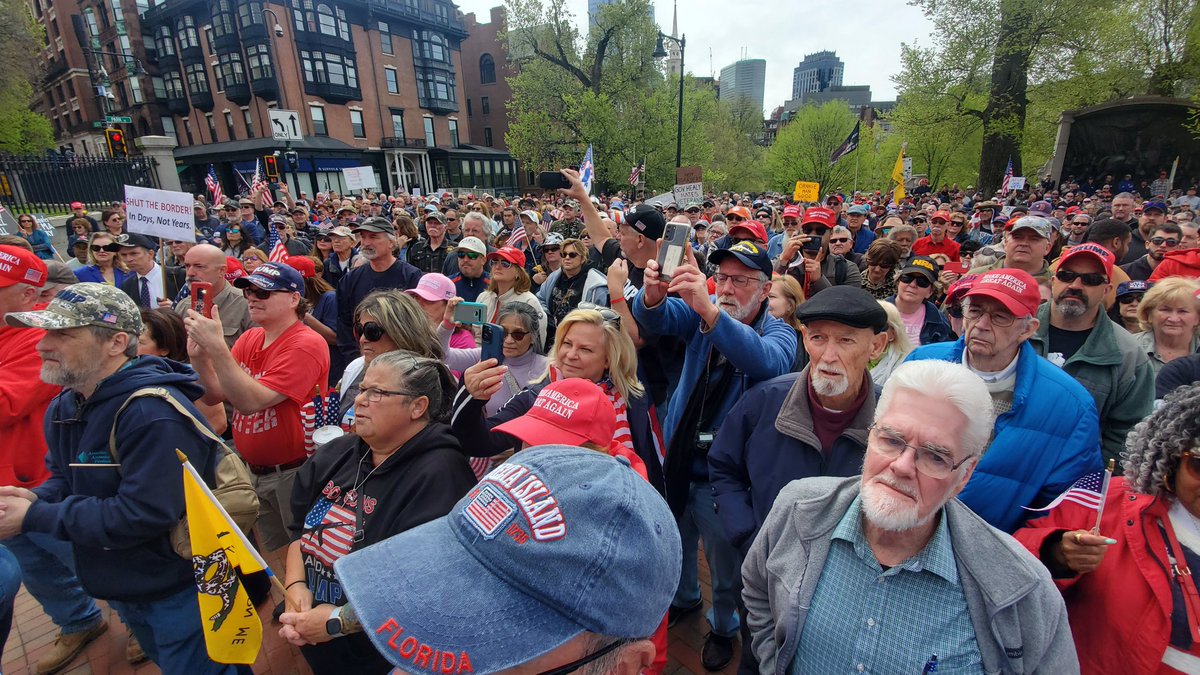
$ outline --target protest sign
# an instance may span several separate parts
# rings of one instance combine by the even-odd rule
[[[154,237],[159,237],[171,241],[194,241],[196,228],[193,213],[194,198],[188,193],[125,185],[125,194],[128,231]]]

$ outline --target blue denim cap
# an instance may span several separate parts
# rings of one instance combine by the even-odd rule
[[[618,638],[649,638],[660,625],[678,585],[682,549],[676,521],[662,497],[626,463],[599,452],[566,446],[541,446],[518,453],[488,474],[445,516],[338,559],[334,566],[337,576],[375,648],[400,670],[413,673],[495,672],[530,662],[585,632]]]

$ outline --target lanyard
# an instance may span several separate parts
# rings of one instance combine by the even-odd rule
[[[1185,612],[1193,643],[1200,642],[1200,594],[1197,590],[1192,572],[1187,565],[1182,550],[1172,528],[1165,526],[1162,520],[1158,518],[1158,525],[1166,541],[1166,553],[1173,579],[1181,588],[1185,603]]]

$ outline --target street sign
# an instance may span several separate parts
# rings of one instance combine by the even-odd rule
[[[92,123],[94,128],[103,128],[105,127],[107,123],[105,122],[99,121],[95,121]]]
[[[299,114],[294,110],[272,109],[268,111],[273,139],[279,141],[299,141],[304,139],[300,129]]]
[[[797,181],[795,187],[792,200],[798,203],[803,202],[820,202],[820,184],[815,182]]]
[[[109,124],[132,124],[133,122],[132,117],[126,116],[106,116],[105,122]]]

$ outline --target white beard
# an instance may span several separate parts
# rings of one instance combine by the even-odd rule
[[[890,478],[884,478],[877,476],[861,486],[861,504],[866,519],[875,526],[887,531],[900,532],[911,530],[926,524],[938,511],[934,510],[923,518],[919,516],[919,508],[916,502],[890,493],[893,488],[916,497],[916,487],[903,485]],[[883,483],[892,487],[885,487],[877,483]]]
[[[843,374],[836,378],[829,378],[814,370],[810,370],[810,379],[814,390],[818,395],[826,397],[836,397],[842,395],[848,390],[850,382],[847,376]]]

